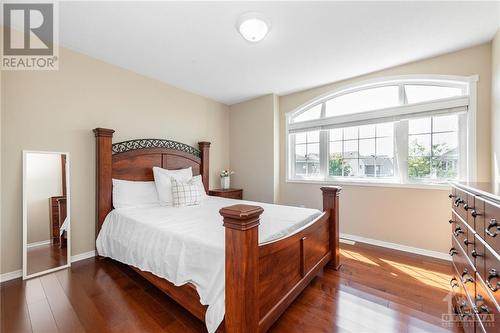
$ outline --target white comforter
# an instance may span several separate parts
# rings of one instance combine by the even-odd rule
[[[224,318],[224,257],[224,229],[219,211],[220,208],[240,203],[258,205],[264,208],[259,229],[259,243],[271,241],[293,233],[309,224],[321,214],[320,210],[274,205],[214,197],[207,197],[200,205],[180,208],[159,206],[153,206],[138,208],[123,208],[114,210],[108,214],[96,241],[97,250],[99,254],[152,273],[169,281],[178,287],[189,282],[195,286],[200,297],[201,304],[208,305],[205,321],[209,332],[214,333]]]

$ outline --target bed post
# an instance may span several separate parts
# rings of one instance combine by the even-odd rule
[[[199,149],[201,153],[201,161],[200,174],[202,175],[202,179],[205,190],[208,194],[209,186],[209,154],[210,142],[199,142],[198,145],[199,145]]]
[[[336,270],[338,270],[340,266],[339,243],[339,195],[341,191],[341,187],[335,186],[328,186],[324,187],[321,187],[323,198],[323,211],[330,213],[329,222],[330,227],[329,236],[329,240],[331,256],[331,259],[327,266]]]
[[[97,128],[93,130],[96,138],[96,220],[97,218],[95,238],[98,234],[98,233],[103,222],[108,213],[112,210],[112,139],[114,131],[113,129]]]
[[[219,213],[223,216],[225,231],[225,333],[253,333],[258,332],[259,322],[258,293],[258,279],[259,275],[258,262],[259,258],[258,229],[260,217],[263,211],[262,207],[247,205],[235,205],[221,209]]]

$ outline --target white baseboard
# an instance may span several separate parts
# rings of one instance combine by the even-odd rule
[[[40,241],[27,244],[27,248],[31,248],[44,245],[49,245],[51,244],[51,240],[43,240],[45,241]]]
[[[22,270],[15,270],[17,271],[8,272],[0,275],[0,283],[22,277]],[[97,254],[95,250],[87,252],[78,254],[71,257],[71,263],[75,262],[93,257]]]
[[[399,244],[373,239],[363,237],[359,236],[342,233],[340,233],[340,238],[359,242],[382,247],[411,253],[444,260],[451,261],[451,258],[448,253],[444,253],[436,251],[428,250]]]
[[[71,262],[74,262],[90,258],[96,256],[96,252],[97,251],[93,250],[88,252],[78,254],[71,257]]]
[[[13,271],[5,273],[0,275],[0,283],[3,282],[4,282],[18,278],[22,277],[22,270],[15,270],[17,271]]]

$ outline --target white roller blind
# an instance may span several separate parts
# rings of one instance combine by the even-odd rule
[[[404,105],[396,107],[377,110],[353,114],[325,118],[289,124],[289,132],[292,133],[309,131],[314,130],[322,130],[378,123],[396,121],[413,118],[418,118],[437,115],[462,113],[468,110],[469,96],[460,96],[451,98],[411,105]]]

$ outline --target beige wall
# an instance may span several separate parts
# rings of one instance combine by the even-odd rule
[[[372,239],[442,252],[448,252],[450,241],[448,219],[450,214],[446,190],[436,190],[401,188],[354,186],[345,186],[341,198],[341,210],[340,214],[341,232]],[[344,85],[372,78],[395,75],[416,74],[479,75],[478,91],[477,126],[477,171],[479,180],[490,180],[490,119],[491,43],[485,44],[429,59],[408,64],[371,74],[303,91],[280,97],[281,124],[285,124],[285,113],[318,96]],[[280,202],[284,204],[300,205],[321,208],[320,185],[286,183],[285,178],[285,132],[282,125],[281,134],[281,171]]]
[[[274,133],[277,127],[276,120],[278,122],[277,95],[272,94],[230,106],[230,168],[236,172],[232,177],[232,187],[244,188],[244,199],[273,203],[277,198],[278,180],[278,162],[274,157],[279,146],[273,144],[277,138]]]
[[[26,156],[26,176],[25,181],[26,191],[25,195],[27,208],[27,244],[38,242],[50,240],[51,229],[50,220],[49,198],[53,196],[58,196],[62,195],[62,179],[61,154],[28,153]]]
[[[68,151],[71,155],[72,235],[72,255],[94,250],[95,208],[95,141],[91,130],[96,127],[107,127],[115,129],[115,141],[147,137],[169,138],[196,146],[199,140],[212,141],[210,164],[211,170],[211,187],[217,186],[217,171],[229,165],[229,107],[212,100],[184,91],[120,68],[62,48],[60,54],[59,71],[19,72],[2,72],[2,116],[1,133],[2,176],[1,273],[21,269],[21,197],[22,149]]]
[[[492,136],[492,180],[500,183],[500,30],[498,30],[492,42],[492,91],[491,108],[492,126],[491,130]]]

